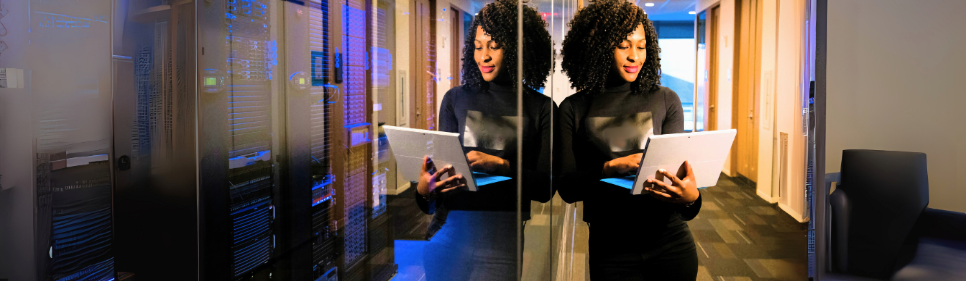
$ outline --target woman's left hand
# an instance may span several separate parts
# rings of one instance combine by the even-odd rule
[[[689,162],[685,161],[679,169],[676,175],[669,172],[663,169],[658,170],[657,174],[658,180],[653,177],[647,179],[644,190],[651,191],[651,196],[660,200],[672,203],[683,204],[688,204],[695,201],[699,196],[693,172]],[[672,184],[669,185],[663,181],[664,176],[672,180]]]
[[[489,173],[505,174],[509,168],[509,162],[499,157],[476,151],[472,151],[466,154],[471,170],[480,172]]]

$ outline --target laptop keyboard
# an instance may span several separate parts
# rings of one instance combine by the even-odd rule
[[[491,175],[483,173],[473,172],[473,177],[475,180],[476,186],[478,187],[494,183],[505,181],[511,179],[510,177],[503,176]]]

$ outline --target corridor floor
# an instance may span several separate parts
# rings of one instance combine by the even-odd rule
[[[807,280],[807,246],[806,231],[807,223],[799,223],[775,205],[770,204],[756,195],[753,187],[736,183],[723,175],[716,186],[702,190],[703,206],[698,216],[688,223],[696,243],[699,261],[698,281],[767,280]],[[583,264],[575,263],[570,274],[570,280],[590,280],[586,271],[587,265],[587,227],[585,223],[576,223],[577,228],[574,241],[574,260],[584,260]],[[581,221],[581,206],[577,205],[576,220]]]
[[[775,205],[768,203],[756,195],[753,187],[736,183],[727,177],[722,177],[716,186],[702,190],[703,206],[698,216],[688,223],[695,240],[699,262],[698,281],[764,280],[807,280],[807,254],[806,223],[799,223]],[[523,264],[523,280],[533,280],[584,281],[589,280],[587,247],[588,227],[582,220],[582,203],[568,206],[556,196],[550,204],[533,204],[531,211],[533,217],[526,225]],[[421,260],[422,235],[429,217],[410,214],[415,220],[399,224],[395,237],[408,240],[396,240],[396,261],[399,265],[399,272],[394,280],[425,280]],[[390,204],[398,212],[403,212],[407,208],[412,208],[412,202],[395,202],[399,205]],[[404,199],[412,198],[411,194],[399,198]]]
[[[702,191],[703,201],[702,209],[697,217],[688,223],[695,239],[699,258],[699,271],[697,280],[807,280],[807,223],[799,223],[775,205],[768,203],[756,195],[754,188],[737,184],[730,179],[722,177],[718,186],[708,188]]]

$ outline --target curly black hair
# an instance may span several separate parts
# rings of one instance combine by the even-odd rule
[[[517,67],[517,26],[518,2],[514,0],[498,0],[481,9],[473,21],[470,29],[470,33],[466,39],[462,66],[463,78],[462,83],[464,87],[482,86],[486,84],[474,59],[474,42],[478,26],[504,47],[503,60],[503,70],[497,79],[508,81],[514,81],[518,80]],[[523,86],[535,90],[543,87],[552,69],[553,63],[552,41],[549,33],[546,28],[547,24],[534,8],[524,5],[523,12],[523,30],[524,34],[523,51],[524,62],[523,69]]]
[[[640,73],[630,88],[637,93],[646,93],[657,89],[660,84],[660,62],[657,32],[643,10],[634,4],[621,0],[598,0],[592,4],[578,11],[570,23],[570,28],[563,42],[561,55],[563,54],[562,69],[570,78],[571,84],[578,91],[596,93],[602,90],[613,69],[614,50],[640,23],[644,27],[646,38],[646,57]]]

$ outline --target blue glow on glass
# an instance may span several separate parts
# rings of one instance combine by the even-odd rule
[[[335,60],[335,68],[337,68],[341,67],[341,61],[338,55],[337,57],[336,55]],[[340,49],[337,47],[335,51],[336,54],[340,53]]]
[[[257,152],[255,156],[248,157],[244,156],[238,156],[230,158],[228,160],[249,159],[254,160],[251,162],[246,163],[246,166],[254,164],[255,161],[265,155],[269,153],[270,153],[270,149],[265,151],[261,151]],[[233,131],[235,130],[231,130],[229,131]],[[234,129],[237,130],[239,129]]]
[[[343,126],[344,128],[349,129],[366,126],[370,125],[370,123],[359,123],[355,124],[347,125]]]

